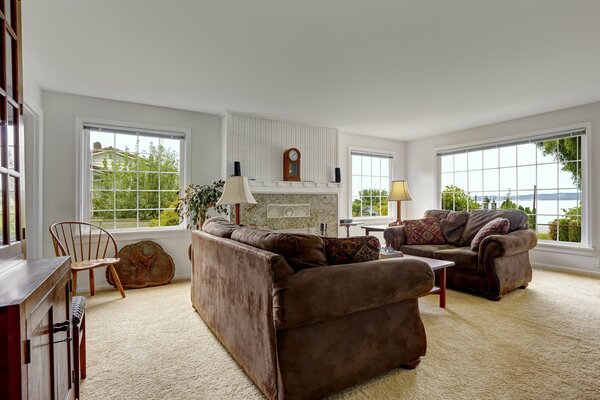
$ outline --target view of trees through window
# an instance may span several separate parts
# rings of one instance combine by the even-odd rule
[[[582,209],[582,142],[585,138],[583,130],[577,135],[535,142],[463,151],[450,154],[439,154],[441,167],[440,175],[442,208],[455,211],[485,209],[520,209],[529,215],[529,227],[537,233],[539,239],[544,240],[581,243]]]
[[[90,187],[90,207],[89,214],[91,222],[108,229],[171,226],[177,226],[180,222],[176,208],[178,201],[178,192],[180,188],[180,152],[181,140],[167,137],[148,136],[138,133],[116,133],[108,131],[89,130]]]
[[[361,217],[388,216],[388,202],[387,198],[389,193],[390,183],[391,156],[386,155],[363,153],[365,152],[352,152],[351,156],[352,166],[352,217]]]

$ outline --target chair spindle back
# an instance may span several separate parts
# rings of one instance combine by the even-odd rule
[[[53,224],[49,229],[52,238],[56,256],[70,256],[73,262],[77,262],[112,257],[117,257],[118,251],[116,241],[112,235],[104,229],[96,225],[90,223],[74,221],[64,221]]]

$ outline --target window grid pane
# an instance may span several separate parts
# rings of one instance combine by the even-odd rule
[[[537,234],[540,240],[545,240],[581,243],[582,223],[582,156],[581,147],[585,136],[580,134],[568,137],[515,145],[506,145],[496,148],[469,151],[439,156],[442,209],[461,211],[470,211],[481,208],[488,209],[519,209],[529,215],[529,225]]]
[[[143,133],[131,134],[122,134],[105,131],[89,130],[90,142],[89,149],[90,167],[90,221],[108,229],[178,226],[180,222],[176,209],[178,200],[178,192],[181,185],[180,167],[181,163],[180,152],[181,145],[179,139],[166,139],[143,135]]]
[[[351,204],[353,217],[363,217],[388,216],[388,193],[391,182],[390,179],[391,157],[374,154],[366,154],[362,152],[359,154],[351,154],[352,170],[352,180],[351,184],[352,202]]]

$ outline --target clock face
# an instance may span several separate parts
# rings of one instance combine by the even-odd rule
[[[293,150],[292,149],[289,153],[289,157],[291,161],[297,161],[299,155],[297,151]]]

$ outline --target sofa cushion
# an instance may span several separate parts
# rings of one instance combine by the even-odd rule
[[[223,217],[214,217],[205,221],[202,227],[202,231],[211,234],[215,236],[226,238],[231,238],[232,233],[236,229],[240,227]]]
[[[424,257],[433,258],[433,253],[439,250],[450,249],[456,248],[456,246],[445,244],[441,245],[405,245],[401,246],[400,250],[406,254],[411,255]]]
[[[472,250],[468,247],[459,247],[461,248],[444,249],[433,252],[433,258],[438,259],[454,262],[457,268],[473,270],[478,270],[478,252]]]
[[[321,237],[324,243],[325,249],[325,256],[329,265],[349,264],[361,262],[377,260],[379,257],[380,242],[375,236],[357,236],[347,238],[325,237]]]
[[[474,251],[478,251],[481,243],[485,238],[491,235],[502,235],[507,234],[510,228],[510,223],[508,219],[504,218],[495,218],[482,227],[472,240],[470,248]]]
[[[433,217],[416,220],[405,220],[403,223],[405,230],[408,245],[440,244],[444,244],[445,242],[441,229],[440,222]]]
[[[462,242],[462,233],[469,217],[469,212],[465,211],[434,210],[427,210],[424,214],[424,218],[436,218],[440,223],[442,233],[446,243],[453,244],[459,246]]]
[[[431,209],[432,210],[427,210],[424,214],[423,218],[434,218],[441,222],[442,220],[446,219],[448,215],[451,211],[447,210]]]
[[[527,228],[528,224],[528,217],[523,211],[517,210],[476,210],[471,212],[463,232],[461,246],[469,245],[479,230],[490,221],[496,218],[505,218],[509,220],[510,224],[509,233],[521,229]]]
[[[257,228],[239,227],[231,234],[231,239],[246,244],[265,250],[282,255],[286,260],[292,269],[296,272],[303,269],[328,265],[324,250],[324,242],[320,237],[313,235],[299,234],[279,233],[268,230]]]

